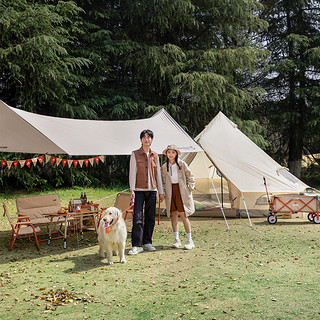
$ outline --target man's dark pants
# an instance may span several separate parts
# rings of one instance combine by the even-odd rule
[[[152,244],[152,237],[155,224],[155,215],[156,199],[157,191],[135,191],[135,199],[133,220],[132,235],[132,247],[140,247],[145,244]],[[145,208],[143,217],[143,207]]]

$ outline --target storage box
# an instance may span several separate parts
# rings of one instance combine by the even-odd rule
[[[303,212],[294,213],[290,212],[285,212],[283,213],[282,214],[283,218],[290,219],[299,218],[303,218]]]

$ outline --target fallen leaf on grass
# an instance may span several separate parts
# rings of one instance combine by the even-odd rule
[[[44,293],[42,297],[39,299],[47,301],[45,308],[47,310],[56,310],[56,307],[59,306],[67,305],[67,303],[71,303],[75,300],[81,300],[81,298],[78,298],[74,292],[68,292],[68,290],[63,290],[57,289],[56,291],[50,290],[48,292]],[[37,304],[40,305],[42,304]]]

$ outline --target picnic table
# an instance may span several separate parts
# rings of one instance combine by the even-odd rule
[[[97,216],[100,212],[98,208],[98,205],[90,205],[92,206],[87,206],[79,210],[75,210],[74,212],[54,213],[49,213],[43,214],[50,219],[49,230],[48,244],[50,244],[51,240],[52,229],[54,222],[55,218],[59,217],[63,217],[64,219],[64,242],[63,247],[66,248],[67,238],[68,223],[72,220],[76,223],[76,227],[79,226],[79,231],[81,235],[81,239],[83,239],[83,231],[84,227],[83,222],[85,217],[86,218],[92,217],[94,221],[94,226],[96,233],[97,231]]]

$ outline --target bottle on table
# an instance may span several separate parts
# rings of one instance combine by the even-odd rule
[[[69,200],[68,208],[68,212],[73,212],[73,207],[72,202],[73,201]]]
[[[82,206],[84,203],[84,196],[82,191],[81,193],[80,199],[81,201]]]

